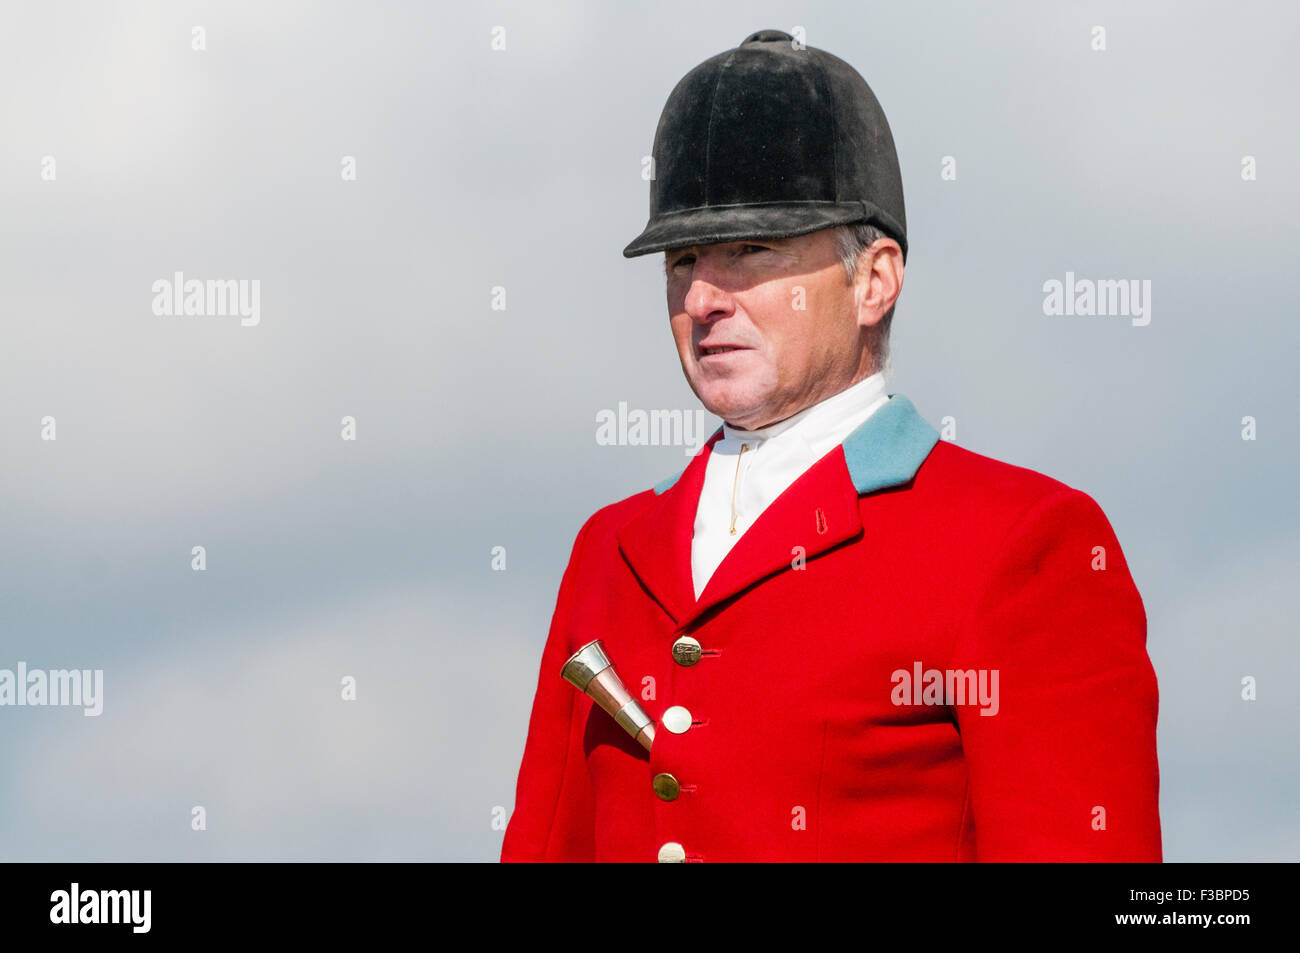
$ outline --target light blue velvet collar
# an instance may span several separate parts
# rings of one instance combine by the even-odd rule
[[[939,439],[939,434],[918,412],[910,400],[904,396],[896,394],[844,440],[842,446],[851,479],[860,495],[905,483],[912,479]],[[663,494],[682,476],[680,472],[654,485],[655,494]]]

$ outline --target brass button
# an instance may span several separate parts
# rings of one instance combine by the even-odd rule
[[[680,786],[676,778],[671,773],[660,773],[653,778],[653,789],[660,799],[666,801],[674,800],[679,796]]]
[[[684,848],[680,843],[674,842],[669,842],[660,847],[657,858],[659,863],[684,863],[686,855]]]
[[[695,665],[701,658],[702,648],[700,642],[688,635],[683,635],[672,644],[672,654],[675,661],[680,665],[689,667]]]
[[[692,714],[683,706],[672,706],[665,711],[662,716],[662,723],[667,730],[675,734],[682,734],[690,728],[692,723]]]

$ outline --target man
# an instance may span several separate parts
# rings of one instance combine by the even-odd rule
[[[768,29],[693,69],[669,96],[655,138],[650,222],[624,255],[664,251],[669,319],[683,370],[701,402],[726,422],[678,477],[596,512],[580,530],[561,587],[542,663],[503,860],[701,861],[928,860],[1160,860],[1155,681],[1145,647],[1145,611],[1105,514],[1089,496],[1043,475],[944,443],[904,396],[887,394],[882,373],[890,318],[902,284],[907,243],[901,179],[889,126],[867,83],[847,63]],[[597,638],[657,729],[649,751],[559,675],[566,658]]]

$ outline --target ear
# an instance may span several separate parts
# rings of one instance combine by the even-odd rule
[[[902,250],[898,243],[891,238],[881,237],[861,252],[854,281],[854,297],[859,327],[867,328],[875,325],[890,311],[901,291],[904,273]]]

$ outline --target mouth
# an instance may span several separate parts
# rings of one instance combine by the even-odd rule
[[[718,355],[740,350],[745,350],[749,349],[735,346],[712,346],[699,348],[698,352],[698,356],[703,357]]]

